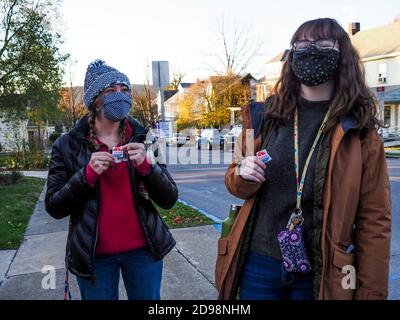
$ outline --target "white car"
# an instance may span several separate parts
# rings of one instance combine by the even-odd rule
[[[197,137],[196,144],[198,149],[200,149],[203,147],[207,147],[208,150],[216,149],[220,149],[221,147],[222,136],[219,131],[220,130],[216,129],[210,128],[212,129],[202,129],[201,132],[200,136]]]
[[[238,138],[242,131],[243,126],[239,125],[238,126],[234,126],[228,133],[223,136],[223,148],[225,151],[234,149],[234,146]]]
[[[167,138],[166,142],[168,146],[172,146],[174,145],[180,147],[178,146],[182,146],[190,142],[190,137],[191,136],[182,134],[176,133],[175,132],[172,136],[172,137]]]

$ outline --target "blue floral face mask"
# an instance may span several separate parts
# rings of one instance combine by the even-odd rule
[[[103,107],[104,116],[108,119],[116,122],[124,120],[127,116],[131,106],[131,98],[128,94],[120,92],[112,93],[106,95],[103,100],[104,108]]]

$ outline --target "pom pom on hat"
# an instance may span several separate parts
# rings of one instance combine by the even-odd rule
[[[129,80],[127,76],[116,69],[112,67],[107,65],[106,62],[100,59],[96,59],[88,65],[85,78],[84,85],[84,103],[90,110],[94,101],[100,93],[108,87],[117,84],[126,85],[131,92],[131,85]]]

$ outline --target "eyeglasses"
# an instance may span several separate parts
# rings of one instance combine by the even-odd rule
[[[328,51],[332,50],[335,46],[337,40],[333,39],[319,39],[314,41],[306,40],[299,40],[293,43],[292,48],[294,52],[299,52],[299,53],[308,51],[311,47],[312,46],[314,46],[317,50],[322,51]]]

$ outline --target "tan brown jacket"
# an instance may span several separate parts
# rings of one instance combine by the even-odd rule
[[[376,130],[371,131],[362,140],[358,130],[352,129],[352,122],[344,120],[336,128],[331,135],[330,151],[323,188],[323,217],[321,239],[322,271],[317,294],[318,299],[386,299],[388,294],[388,276],[390,252],[391,224],[391,207],[389,181],[383,144]],[[218,254],[215,273],[219,299],[231,299],[236,296],[235,281],[237,285],[243,243],[243,236],[253,205],[256,193],[262,184],[242,179],[238,172],[236,159],[227,170],[224,183],[231,194],[246,200],[235,222],[229,235],[218,242]],[[356,271],[356,289],[342,289],[342,279],[347,275],[341,271],[344,265],[353,265]],[[248,105],[242,111],[245,129],[254,129],[254,122]],[[261,134],[257,134],[254,143],[254,152],[261,149]],[[355,247],[354,253],[346,253],[344,245],[353,243]],[[235,159],[243,157],[243,147],[240,155],[236,155]],[[243,146],[247,143],[243,134]]]

